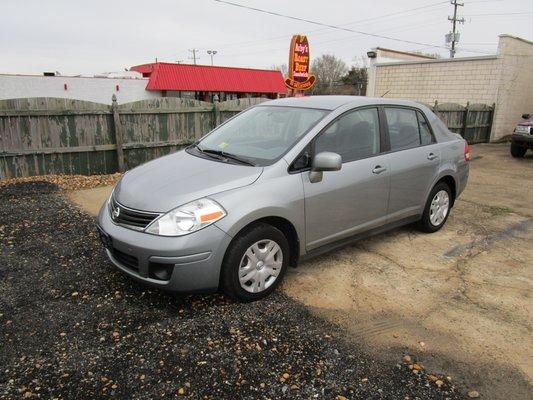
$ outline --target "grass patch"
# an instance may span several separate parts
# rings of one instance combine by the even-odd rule
[[[515,211],[511,208],[506,206],[495,206],[483,205],[482,207],[483,211],[488,213],[494,216],[504,215],[505,214],[512,213]]]

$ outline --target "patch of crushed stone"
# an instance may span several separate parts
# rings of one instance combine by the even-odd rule
[[[265,300],[249,304],[234,303],[219,295],[171,296],[136,284],[111,267],[105,256],[94,229],[95,220],[67,202],[60,194],[56,186],[45,182],[30,182],[0,187],[0,398],[139,398],[170,397],[200,399],[336,399],[461,399],[456,388],[447,382],[439,389],[422,370],[415,375],[406,364],[393,365],[373,358],[360,349],[341,340],[335,327],[313,316],[300,304],[277,292]]]

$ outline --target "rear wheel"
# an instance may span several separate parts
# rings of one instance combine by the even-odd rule
[[[431,191],[427,200],[423,215],[418,224],[419,229],[425,232],[431,233],[440,230],[445,223],[449,215],[452,202],[452,197],[450,188],[445,182],[439,182]]]
[[[270,294],[280,283],[286,270],[289,260],[289,244],[284,234],[273,226],[263,223],[258,223],[238,235],[230,244],[223,262],[221,282],[223,291],[230,297],[243,301],[252,301],[260,299]]]
[[[516,158],[520,158],[524,157],[527,151],[527,147],[519,145],[515,143],[511,143],[511,148],[510,150],[512,157]]]

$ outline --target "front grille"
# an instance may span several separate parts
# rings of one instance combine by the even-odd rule
[[[110,202],[110,212],[112,220],[117,224],[124,225],[132,228],[137,230],[141,230],[147,227],[153,220],[157,218],[160,214],[152,212],[148,212],[135,210],[126,207],[117,202],[113,196]]]
[[[111,248],[111,252],[113,256],[116,260],[117,261],[124,266],[133,270],[138,271],[139,265],[138,258],[127,254],[120,251],[115,248]]]
[[[517,125],[515,128],[515,129],[514,133],[524,135],[533,135],[533,126]]]

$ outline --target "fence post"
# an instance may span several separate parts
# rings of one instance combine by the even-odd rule
[[[219,100],[217,95],[215,95],[213,99],[213,107],[214,121],[214,125],[213,129],[217,127],[220,123],[220,115],[219,104]]]
[[[468,118],[469,110],[469,101],[467,101],[463,118],[461,131],[461,135],[465,138],[467,127]]]
[[[120,122],[117,99],[115,93],[112,96],[112,107],[111,105],[113,116],[114,129],[116,140],[116,148],[118,164],[118,168],[119,172],[124,172],[125,168],[124,162],[123,145],[123,131],[122,126]]]

